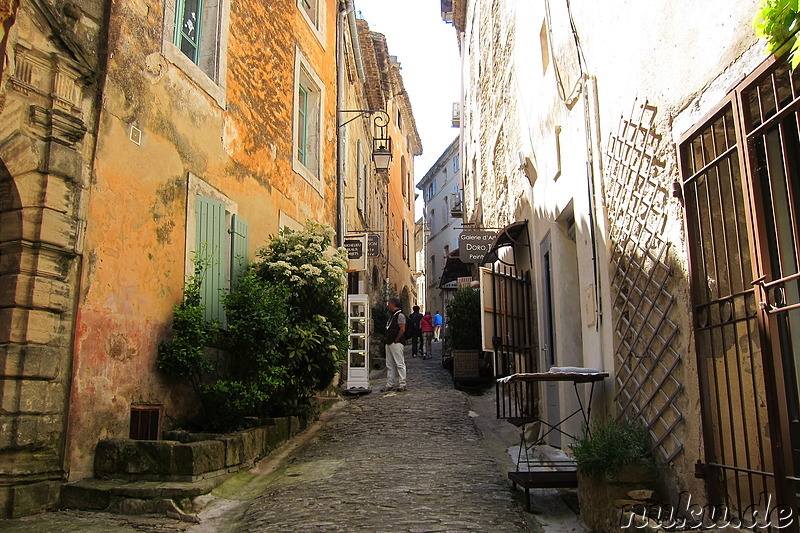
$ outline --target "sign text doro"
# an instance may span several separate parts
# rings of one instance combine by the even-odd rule
[[[464,263],[482,263],[485,255],[488,251],[495,237],[495,233],[483,231],[464,231],[459,237],[459,259]]]

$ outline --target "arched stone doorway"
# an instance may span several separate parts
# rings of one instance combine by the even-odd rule
[[[412,305],[410,292],[408,287],[404,287],[402,291],[400,296],[402,304],[403,311],[408,315],[411,311]]]

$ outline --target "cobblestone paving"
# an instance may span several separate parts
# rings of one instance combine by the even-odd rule
[[[408,368],[408,392],[377,393],[383,382],[372,382],[374,393],[352,399],[303,447],[276,474],[275,480],[266,493],[253,501],[242,517],[242,530],[254,532],[318,531],[323,532],[529,532],[526,518],[491,456],[486,450],[469,414],[467,395],[454,389],[449,373],[441,367],[440,345],[436,345],[434,358],[427,360],[406,356]]]

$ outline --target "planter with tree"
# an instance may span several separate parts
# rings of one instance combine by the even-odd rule
[[[480,293],[472,288],[462,288],[457,291],[453,299],[447,307],[447,317],[450,333],[450,344],[453,366],[453,378],[455,382],[464,381],[473,381],[481,379],[480,367],[482,353],[481,346]]]

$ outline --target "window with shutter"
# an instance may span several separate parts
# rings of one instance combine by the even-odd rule
[[[249,223],[244,219],[237,215],[233,215],[231,222],[231,288],[235,288],[236,284],[241,276],[246,273],[249,262],[248,254],[249,248]]]
[[[323,185],[321,177],[322,169],[322,118],[321,114],[324,107],[324,86],[322,82],[298,48],[296,52],[295,65],[295,82],[293,140],[294,146],[292,164],[295,171],[303,177],[322,195],[323,191]]]
[[[202,280],[202,302],[205,307],[205,317],[207,322],[218,322],[224,326],[225,322],[222,304],[222,292],[226,286],[226,267],[228,258],[227,243],[227,229],[225,204],[221,201],[197,195],[195,199],[196,227],[195,249],[202,259],[207,260],[208,264]]]

